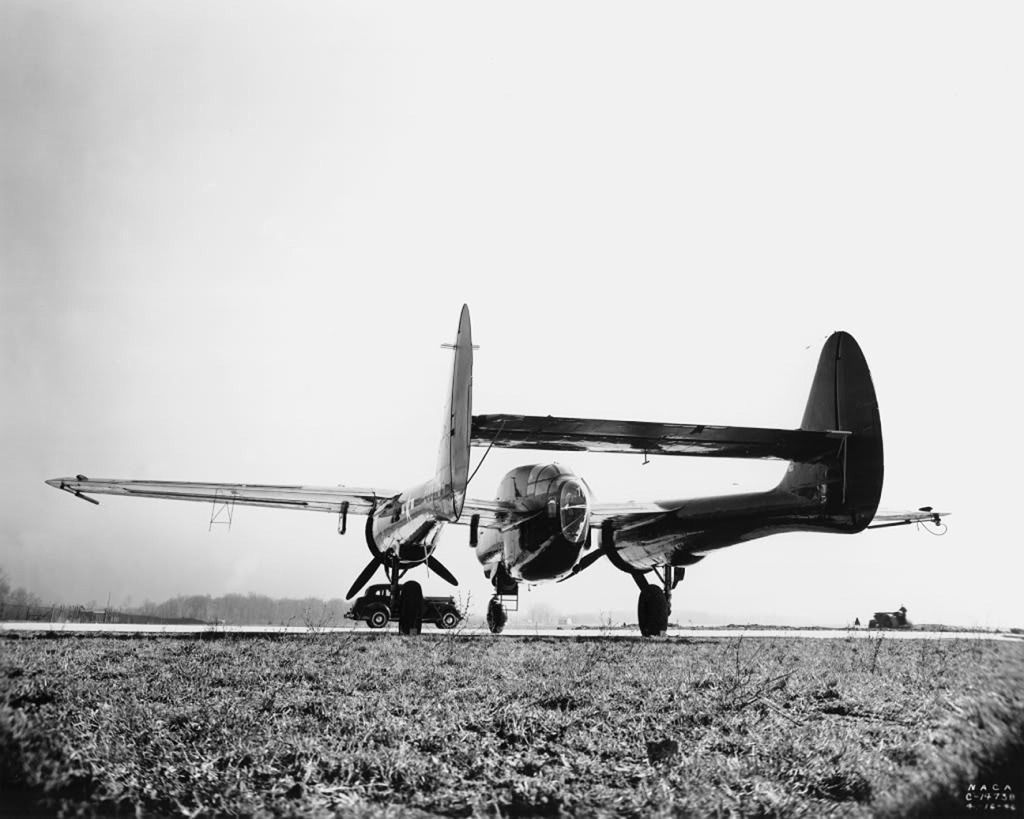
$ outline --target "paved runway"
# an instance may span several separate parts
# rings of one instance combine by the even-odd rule
[[[0,622],[0,633],[71,634],[96,634],[153,636],[274,635],[307,635],[321,633],[351,634],[374,637],[398,633],[395,624],[381,630],[372,630],[365,626],[309,628],[305,626],[218,626],[23,622]],[[1003,632],[973,632],[847,629],[804,629],[672,628],[663,639],[784,638],[813,639],[841,639],[960,640],[990,640],[1024,642],[1024,635],[1015,635]],[[564,628],[508,628],[498,637],[581,639],[599,638],[625,640],[642,639],[638,629]],[[465,636],[492,637],[486,628],[465,628],[446,631],[428,625],[423,628],[423,637]]]

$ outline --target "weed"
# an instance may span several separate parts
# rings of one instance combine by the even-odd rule
[[[1014,644],[928,646],[893,640],[864,640],[858,657],[846,641],[755,640],[633,643],[479,640],[455,632],[417,640],[327,634],[313,628],[307,634],[239,641],[68,639],[5,640],[0,676],[0,781],[7,792],[26,793],[59,811],[226,814],[495,814],[868,815],[899,812],[977,773],[980,760],[998,758],[1024,730],[1024,647]]]

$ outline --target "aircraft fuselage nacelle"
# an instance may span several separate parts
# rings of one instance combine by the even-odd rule
[[[367,543],[374,554],[394,553],[404,563],[420,563],[432,552],[445,523],[453,517],[451,488],[434,479],[391,498],[382,499],[372,514],[367,519]]]
[[[497,500],[515,505],[517,518],[522,518],[517,525],[481,531],[475,552],[489,578],[500,564],[517,581],[533,582],[558,579],[567,575],[590,544],[590,495],[585,485],[570,469],[558,464],[538,464],[518,467],[505,475],[499,486]]]

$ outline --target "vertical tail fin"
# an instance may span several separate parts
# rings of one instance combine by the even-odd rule
[[[813,463],[791,463],[778,489],[802,496],[817,498],[821,504],[819,527],[833,531],[857,532],[863,529],[874,516],[880,498],[883,479],[883,453],[881,427],[877,401],[869,369],[860,347],[851,335],[845,332],[835,332],[829,338],[822,349],[800,429],[808,430],[841,430],[849,433],[841,442],[836,452]]]
[[[473,349],[469,306],[463,304],[455,343],[451,378],[446,398],[436,477],[447,494],[451,503],[449,520],[457,520],[461,513],[467,486],[470,455],[470,442],[472,411],[472,377]]]

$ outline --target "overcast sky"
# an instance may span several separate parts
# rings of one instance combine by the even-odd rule
[[[798,426],[821,344],[833,329],[852,331],[866,353],[879,398],[887,458],[883,507],[951,510],[945,538],[906,527],[848,536],[802,534],[771,537],[716,553],[688,572],[674,608],[777,622],[803,617],[833,625],[906,604],[914,621],[1024,627],[1023,558],[1016,526],[1021,461],[1018,311],[1024,178],[1020,5],[1011,3],[664,3],[56,3],[7,1],[0,5],[0,568],[47,600],[119,602],[194,593],[257,592],[280,596],[342,596],[368,557],[359,526],[342,539],[331,515],[238,508],[232,528],[209,531],[206,505],[105,497],[97,508],[46,487],[45,478],[80,473],[95,477],[371,486],[399,490],[432,474],[450,353],[461,304],[470,304],[476,344],[474,410],[779,427]],[[783,464],[613,455],[550,455],[492,451],[469,491],[488,499],[512,465],[549,456],[575,468],[603,500],[671,498],[764,488],[778,480]],[[523,608],[543,603],[565,611],[635,609],[636,587],[626,575],[601,562],[571,582],[522,592]],[[443,557],[482,611],[489,588],[459,526],[442,536]],[[420,572],[428,594],[447,587]]]

